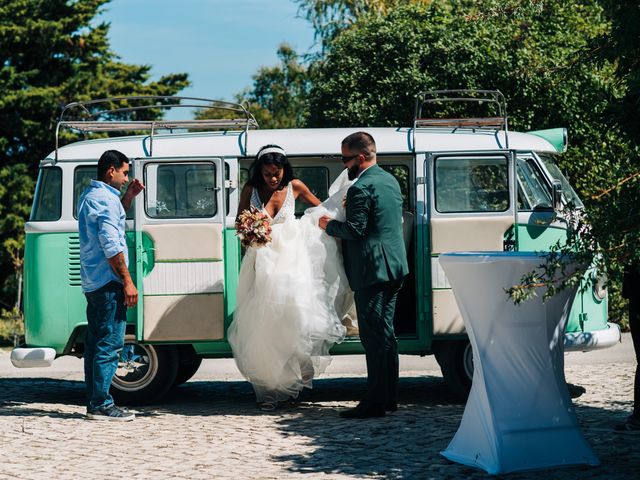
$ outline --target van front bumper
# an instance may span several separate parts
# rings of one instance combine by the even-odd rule
[[[564,339],[564,347],[565,351],[587,351],[606,348],[613,346],[621,341],[621,333],[620,328],[617,324],[611,323],[607,323],[607,328],[590,332],[566,332]]]
[[[14,366],[18,368],[48,367],[51,366],[56,356],[56,351],[52,348],[43,347],[33,348],[18,347],[13,349],[10,356],[11,361]]]

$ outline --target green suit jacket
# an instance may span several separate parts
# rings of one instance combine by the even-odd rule
[[[395,178],[376,164],[363,172],[356,182],[348,189],[346,200],[346,222],[331,220],[325,229],[328,234],[343,239],[343,254],[346,273],[352,290],[356,291],[378,283],[400,279],[408,274],[407,256],[402,233],[402,207],[403,201],[399,185]]]

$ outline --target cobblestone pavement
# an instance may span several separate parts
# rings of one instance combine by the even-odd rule
[[[338,371],[316,381],[313,390],[303,392],[299,400],[273,412],[262,413],[254,404],[250,386],[241,380],[207,381],[201,375],[175,390],[162,405],[140,407],[135,422],[116,424],[84,420],[82,375],[77,372],[60,373],[52,377],[29,377],[26,370],[0,369],[0,479],[100,478],[173,478],[196,479],[225,478],[308,478],[312,479],[381,478],[436,479],[491,478],[483,472],[449,462],[439,454],[452,438],[459,424],[464,406],[451,397],[438,370],[431,367],[427,369],[403,371],[400,387],[400,410],[383,418],[366,420],[346,420],[339,417],[338,410],[353,405],[365,388],[365,377]],[[533,473],[506,475],[510,479],[635,479],[640,465],[640,436],[613,433],[611,425],[624,418],[631,408],[634,365],[630,357],[613,364],[567,363],[566,376],[570,385],[582,430],[603,464],[599,467],[576,467]],[[8,363],[8,352],[0,352],[0,363]]]

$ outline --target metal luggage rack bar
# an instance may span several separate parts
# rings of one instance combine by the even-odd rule
[[[74,102],[64,105],[56,126],[55,143],[55,159],[57,163],[61,128],[67,128],[85,134],[93,132],[119,132],[148,131],[150,139],[149,146],[149,155],[152,155],[154,134],[159,130],[169,130],[184,129],[209,131],[214,130],[225,130],[244,131],[244,150],[247,150],[248,129],[259,127],[257,121],[244,105],[237,103],[192,97],[164,96],[126,96]],[[168,110],[174,108],[186,108],[232,112],[241,118],[220,118],[192,120],[134,119],[138,112],[160,109]],[[118,106],[131,103],[144,102],[144,105]],[[71,113],[76,113],[75,118],[69,119]]]
[[[505,96],[498,90],[452,89],[454,90],[434,90],[421,92],[416,97],[413,127],[413,144],[415,149],[415,134],[417,129],[424,128],[443,128],[448,127],[496,130],[505,132],[505,148],[509,148],[508,141],[508,121]],[[423,118],[423,111],[425,107],[437,104],[456,103],[464,103],[493,104],[497,111],[497,116],[456,118]]]

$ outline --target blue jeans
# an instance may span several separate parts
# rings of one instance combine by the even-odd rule
[[[122,284],[115,282],[111,282],[106,285],[92,292],[85,292],[87,307],[86,311],[88,324],[85,336],[84,366],[87,395],[87,408],[91,411],[114,404],[113,399],[109,392],[110,385],[117,368],[120,352],[123,347],[126,322],[126,313],[127,309],[124,303],[124,293]]]

